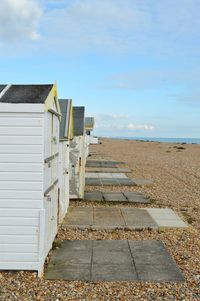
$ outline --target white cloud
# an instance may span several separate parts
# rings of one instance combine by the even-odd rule
[[[200,0],[176,0],[176,3],[172,0],[159,1],[155,0],[150,1],[132,0],[108,0],[104,1],[100,0],[68,0],[64,6],[62,1],[43,0],[47,7],[56,8],[48,10],[44,17],[43,30],[49,43],[52,41],[60,45],[60,50],[71,51],[79,51],[88,50],[103,51],[107,53],[120,52],[128,51],[147,54],[151,53],[159,55],[174,54],[175,49],[180,55],[189,50],[198,53],[199,47],[194,47],[194,42],[199,35],[200,21],[199,15],[200,5]]]
[[[128,123],[127,129],[134,130],[143,130],[150,131],[154,130],[154,127],[150,125],[144,124],[136,124],[130,123],[129,125]]]
[[[104,113],[95,115],[95,119],[97,122],[112,121],[114,120],[115,121],[128,119],[129,117],[128,115],[114,114],[102,114]]]
[[[116,130],[122,131],[120,130],[133,131],[137,131],[135,132],[142,131],[150,131],[154,130],[154,126],[146,124],[136,124],[132,123],[126,124],[121,124],[109,123],[109,122],[106,124],[100,124],[102,123],[95,124],[95,129],[106,130],[113,131],[111,130]]]
[[[63,47],[68,46],[67,50],[70,51],[70,49],[82,51],[87,50],[103,51],[110,52],[114,50],[120,52],[132,48],[137,47],[138,43],[131,36],[134,30],[135,29],[140,31],[148,29],[151,22],[149,13],[136,6],[133,7],[133,1],[129,0],[108,0],[104,1],[100,0],[72,0],[74,1],[69,1],[65,8],[52,10],[47,13],[44,20],[43,29],[47,34],[47,36],[52,37]],[[50,23],[52,27],[48,27]]]
[[[70,53],[88,51],[114,54],[125,53],[163,56],[176,55],[178,50],[179,56],[184,55],[184,53],[195,54],[199,54],[199,45],[197,42],[200,36],[200,20],[199,16],[200,4],[200,0],[176,0],[174,5],[174,0],[157,1],[157,0],[146,1],[136,0],[47,0],[0,0],[0,41],[10,41],[22,39],[26,39],[33,40],[38,38],[40,33],[42,37],[40,45],[40,50]],[[43,9],[43,18],[40,18],[42,12],[39,3]],[[39,32],[37,26],[40,25]]]
[[[39,38],[39,34],[37,30],[38,25],[42,12],[41,8],[39,6],[37,1],[29,0],[1,0],[0,3],[0,45],[6,44],[10,44],[10,42],[20,42],[20,40],[36,40]]]

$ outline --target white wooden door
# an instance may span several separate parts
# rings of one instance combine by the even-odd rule
[[[58,179],[59,175],[58,170],[59,138],[59,119],[55,114],[48,112],[45,117],[45,155],[44,178],[44,187],[45,195],[44,199],[45,217],[45,254],[46,256],[51,247],[54,239],[57,232],[58,208]]]

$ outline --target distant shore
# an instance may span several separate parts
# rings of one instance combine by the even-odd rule
[[[200,138],[173,138],[153,137],[102,137],[103,140],[103,138],[107,139],[122,140],[130,140],[139,141],[154,142],[158,142],[175,143],[192,144],[200,144]]]

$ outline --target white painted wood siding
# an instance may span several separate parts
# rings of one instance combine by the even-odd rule
[[[59,159],[59,183],[60,193],[59,212],[59,223],[62,223],[63,220],[67,212],[67,211],[69,204],[69,144],[70,142],[66,140],[67,141],[64,141],[60,142]]]
[[[84,196],[85,182],[85,161],[86,163],[85,156],[85,137],[83,136],[77,136],[73,138],[70,148],[70,198],[75,199],[83,198]]]
[[[59,121],[58,117],[54,114],[47,112],[44,120],[45,124],[44,145],[44,154],[45,160],[55,155],[55,158],[44,164],[44,192],[48,190],[48,188],[52,186],[59,178]],[[52,243],[57,233],[58,213],[58,191],[59,187],[58,182],[48,193],[44,199],[45,219],[45,224],[44,247],[44,257],[46,257],[48,253],[52,246]],[[52,109],[57,110],[53,106]]]
[[[39,238],[41,218],[40,220],[40,212],[43,207],[43,164],[44,160],[43,151],[43,130],[43,119],[44,115],[41,110],[42,106],[23,105],[15,106],[7,104],[1,104],[0,107],[0,269],[31,269],[35,270],[39,269]]]

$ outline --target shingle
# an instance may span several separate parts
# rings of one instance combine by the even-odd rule
[[[74,127],[74,136],[82,136],[84,134],[85,120],[85,107],[73,107],[73,111]]]
[[[63,139],[68,138],[70,137],[66,137],[66,131],[67,133],[69,132],[70,118],[70,112],[71,101],[73,100],[67,99],[59,99],[60,108],[62,116],[60,127],[60,139]]]
[[[53,86],[52,84],[48,85],[12,85],[2,97],[0,100],[0,102],[5,103],[44,103]]]

